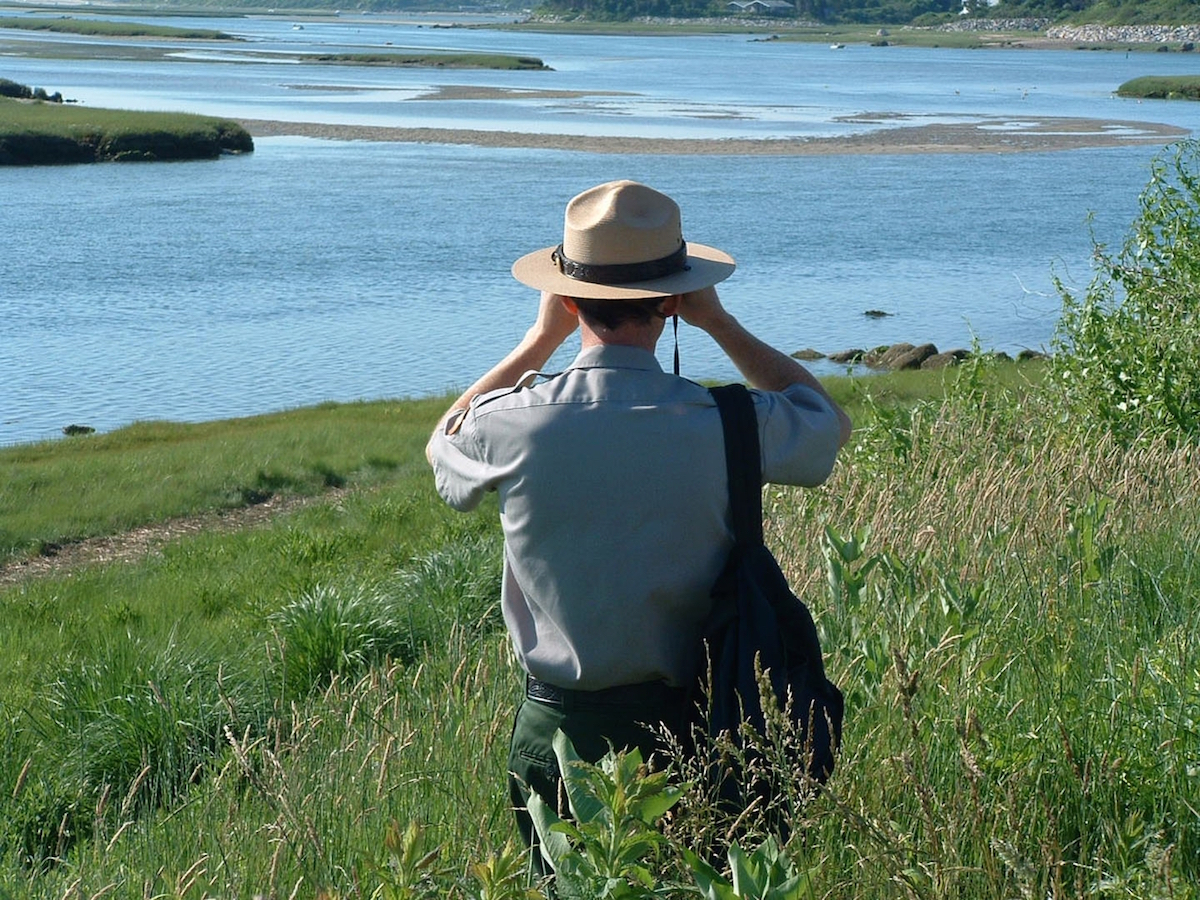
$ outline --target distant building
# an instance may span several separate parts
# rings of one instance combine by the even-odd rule
[[[795,6],[785,0],[731,0],[727,4],[727,8],[734,12],[757,15],[789,16],[795,14]]]

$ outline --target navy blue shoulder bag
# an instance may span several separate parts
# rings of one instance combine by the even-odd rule
[[[711,681],[708,685],[707,730],[713,736],[725,731],[736,737],[743,721],[749,721],[762,735],[766,731],[755,671],[756,655],[761,669],[769,673],[775,703],[788,712],[803,738],[809,777],[823,784],[833,771],[835,756],[841,737],[844,705],[841,691],[826,677],[817,630],[807,606],[791,591],[784,574],[763,540],[761,463],[757,418],[750,392],[740,383],[709,389],[718,403],[723,425],[732,515],[736,542],[713,589],[713,609],[705,634]]]

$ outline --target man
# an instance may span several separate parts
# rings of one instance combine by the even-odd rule
[[[723,307],[713,286],[733,273],[734,261],[718,249],[683,241],[678,205],[668,197],[634,181],[602,184],[577,196],[567,205],[563,243],[525,256],[513,264],[514,277],[542,292],[536,321],[515,349],[456,400],[435,429],[427,448],[440,495],[457,510],[472,510],[489,490],[498,492],[506,548],[501,606],[517,657],[527,674],[526,697],[517,714],[509,757],[510,787],[522,835],[531,843],[531,823],[523,808],[531,789],[555,806],[559,776],[551,741],[561,727],[582,757],[595,762],[610,749],[637,746],[648,759],[659,747],[649,726],[679,729],[686,715],[685,694],[699,673],[702,626],[710,607],[710,590],[732,545],[721,420],[706,388],[662,370],[653,354],[668,317],[678,316],[711,336],[753,386],[766,481],[811,486],[825,481],[851,428],[848,418],[801,364],[750,334]],[[567,370],[537,383],[535,374],[578,326],[581,352]]]

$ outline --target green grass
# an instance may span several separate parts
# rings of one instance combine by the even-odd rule
[[[253,417],[202,423],[141,422],[111,432],[0,448],[0,562],[85,538],[106,535],[173,518],[241,507],[277,496],[316,496],[328,487],[362,487],[401,483],[413,490],[430,488],[423,449],[431,424],[449,400],[328,404]],[[921,371],[826,379],[830,391],[855,417],[865,415],[863,386],[870,386],[871,401],[883,405],[910,404],[942,395],[946,381],[957,381],[959,370]],[[1039,368],[1015,365],[998,368],[996,377],[1017,385]]]
[[[197,40],[216,40],[231,41],[239,39],[219,30],[192,29],[86,19],[76,19],[69,16],[62,16],[53,18],[27,17],[0,17],[0,29],[13,29],[110,37],[156,37]]]
[[[1117,91],[1118,96],[1145,99],[1184,99],[1195,100],[1200,99],[1200,75],[1194,76],[1148,76],[1136,78],[1121,84]]]
[[[52,164],[107,161],[202,159],[215,158],[224,152],[247,152],[253,149],[252,138],[241,126],[232,121],[190,114],[145,112],[84,108],[61,103],[28,102],[0,97],[0,165]]]
[[[258,503],[273,496],[314,495],[329,487],[367,486],[401,478],[423,481],[427,469],[419,451],[427,437],[424,425],[436,413],[437,402],[332,404],[257,417],[196,424],[143,422],[112,432],[0,449],[0,561],[50,545],[122,531],[156,521]]]
[[[249,529],[181,534],[141,560],[104,563],[0,587],[0,897],[213,897],[217,896],[458,897],[513,834],[502,786],[506,746],[520,679],[495,609],[500,560],[495,502],[466,517],[448,510],[435,495],[421,447],[445,400],[337,405],[206,425],[143,424],[115,432],[0,450],[0,514],[11,546],[29,550],[46,534],[60,541],[253,500],[260,489],[313,495],[312,503]],[[1056,427],[1036,369],[983,362],[952,373],[897,373],[826,382],[856,418],[856,434],[829,484],[818,490],[768,490],[768,539],[820,623],[829,671],[847,693],[845,751],[827,791],[802,809],[789,854],[813,878],[812,895],[832,898],[1158,896],[1195,900],[1200,879],[1200,682],[1200,521],[1200,449],[1159,442],[1127,451],[1099,436],[1077,438]],[[402,890],[424,852],[406,855],[402,827],[420,822],[428,846],[441,849]],[[685,801],[672,840],[703,840],[705,809]],[[823,538],[859,534],[858,548]]]
[[[326,54],[298,57],[301,61],[308,60],[325,63],[379,66],[494,69],[507,70],[543,70],[548,68],[541,59],[497,54],[446,53],[345,53],[341,54]]]

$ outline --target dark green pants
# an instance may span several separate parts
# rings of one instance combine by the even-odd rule
[[[508,763],[510,793],[519,829],[528,846],[535,846],[536,837],[526,807],[530,789],[563,815],[567,812],[565,796],[560,797],[561,778],[552,744],[556,730],[560,729],[570,738],[579,757],[589,762],[598,762],[611,747],[620,750],[637,747],[646,761],[657,758],[657,768],[664,768],[666,751],[657,733],[663,724],[676,734],[682,733],[687,700],[684,692],[661,685],[647,685],[631,694],[624,688],[620,700],[609,700],[602,691],[592,695],[580,692],[570,693],[562,704],[526,698],[518,710],[515,720]]]

